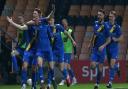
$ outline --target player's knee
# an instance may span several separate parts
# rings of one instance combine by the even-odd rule
[[[22,66],[22,70],[23,69],[27,70],[28,64],[27,62],[24,62]]]
[[[43,63],[43,58],[39,56],[37,59],[38,60],[38,64],[40,67]]]
[[[54,66],[55,62],[50,62],[49,65],[50,69],[54,69]]]
[[[64,66],[61,66],[60,69],[62,72],[64,70]]]
[[[14,49],[11,53],[11,56],[15,56],[16,55]]]
[[[63,71],[64,69],[64,63],[61,63],[60,66],[60,70]]]
[[[68,64],[67,67],[68,70],[72,69],[71,68],[70,64]]]
[[[90,66],[90,67],[93,71],[96,67],[96,63],[92,62]]]
[[[89,67],[93,70],[97,67],[94,66],[92,65]]]
[[[99,64],[99,71],[102,71],[103,69],[103,64]]]
[[[111,61],[111,68],[114,68],[115,62],[115,60],[113,58]]]
[[[33,65],[32,68],[32,72],[36,72],[36,66]]]

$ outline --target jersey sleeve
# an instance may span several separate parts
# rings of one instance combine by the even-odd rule
[[[111,32],[111,36],[114,37],[119,38],[121,35],[122,34],[121,29],[119,25],[116,25],[115,30],[112,34]]]
[[[40,18],[41,23],[44,24],[48,23],[46,18],[45,17],[41,17],[43,18]]]
[[[121,29],[122,28],[118,25],[116,29],[117,29],[116,36],[115,37],[119,38],[122,34]]]
[[[47,27],[47,33],[50,40],[52,36],[53,37],[52,31],[50,26]]]
[[[95,21],[93,25],[93,31],[96,35],[98,26],[98,21]]]
[[[56,26],[57,30],[58,28],[60,32],[64,32],[64,27],[62,25],[58,24]]]
[[[108,27],[108,23],[106,23],[104,24],[105,34],[106,38],[110,37],[110,32]]]

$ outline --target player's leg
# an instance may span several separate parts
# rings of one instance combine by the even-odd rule
[[[67,60],[68,62],[66,53],[64,53],[64,68],[65,66],[64,71],[67,71],[67,65],[68,64]],[[66,80],[66,78],[64,74],[63,76],[60,83],[59,84],[60,86],[64,85],[64,84]]]
[[[49,65],[48,76],[48,80],[47,89],[50,89],[52,83],[54,89],[57,89],[57,82],[56,84],[54,73],[55,75],[54,70],[54,66],[55,62],[51,61],[50,60]]]
[[[109,48],[106,48],[106,51],[107,61],[110,68],[111,56]]]
[[[58,84],[61,86],[63,86],[66,80],[66,73],[63,73],[68,70],[67,69],[67,64],[65,62],[64,66],[65,64],[64,72],[62,71],[61,71],[63,75],[60,83]],[[61,63],[60,66],[62,65]]]
[[[48,61],[49,65],[48,78],[48,82],[47,89],[50,89],[51,85],[51,82],[53,84],[53,88],[56,89],[57,89],[57,85],[55,80],[54,71],[55,60],[53,60],[53,54],[51,50],[47,53],[46,58]]]
[[[99,63],[98,67],[97,65],[97,70],[96,83],[94,89],[98,89],[100,82],[102,77],[103,65],[102,63]]]
[[[73,69],[72,69],[70,64],[67,65],[68,72],[71,77],[72,81],[72,85],[75,85],[77,82],[77,80],[74,73]]]
[[[17,60],[16,56],[20,54],[19,53],[17,50],[12,50],[11,54],[12,60],[12,68],[13,66],[12,72],[17,73],[18,71],[18,67]]]
[[[104,49],[103,51],[99,53],[99,64],[97,69],[98,69],[97,79],[96,83],[99,84],[100,84],[100,83],[102,76],[103,66],[105,58],[106,50]]]
[[[106,49],[101,50],[103,51],[98,51],[98,62],[97,71],[96,82],[96,86],[95,84],[96,88],[95,86],[94,89],[98,89],[100,82],[102,78],[103,68],[104,61],[105,59]]]
[[[22,69],[21,76],[21,80],[22,88],[20,89],[26,89],[27,75],[27,70],[29,61],[30,53],[31,52],[25,51],[24,53],[23,60]]]
[[[70,77],[65,66],[64,57],[64,52],[62,51],[61,51],[59,56],[58,54],[59,59],[60,69],[64,77],[65,80],[66,78],[66,83],[68,87],[70,86],[71,82]]]
[[[97,64],[97,58],[98,60],[97,56],[97,52],[96,51],[92,51],[91,58],[90,69],[94,70],[96,68]]]
[[[37,61],[38,71],[40,82],[40,83],[44,83],[44,79],[43,70],[43,62],[44,60],[43,55],[44,57],[43,51],[39,50],[38,49],[36,53]]]
[[[115,75],[119,69],[119,66],[117,62],[118,57],[117,59],[118,55],[118,50],[116,49],[114,49],[110,51],[111,55],[110,69],[109,74],[109,81],[107,87],[108,88],[112,88],[112,82],[115,76]]]
[[[32,89],[36,89],[36,85],[37,77],[37,61],[35,56],[33,54],[32,65]]]
[[[65,59],[67,59],[67,61],[65,61],[67,69],[72,81],[72,85],[73,85],[77,83],[77,81],[75,77],[75,75],[73,69],[72,69],[70,64],[71,62],[71,53],[65,53]]]
[[[115,59],[111,59],[110,67],[109,76],[109,82],[107,86],[107,88],[112,88],[112,82],[114,78],[116,70],[115,72],[115,67],[116,69],[115,61],[116,63]]]
[[[112,82],[114,79],[115,75],[118,70],[118,64],[116,64],[117,59],[116,61],[116,59],[111,59],[111,64],[109,74],[109,81],[107,87],[108,88],[112,88]]]
[[[99,59],[98,54],[98,50],[93,50],[91,56],[91,60],[90,67],[92,70],[96,70],[94,69],[99,68],[98,66],[100,65],[97,65],[98,59]],[[97,81],[96,79],[96,84],[94,85],[94,89],[98,89],[99,85],[98,83],[97,85]],[[97,73],[97,75],[98,75],[98,74]],[[98,79],[98,78],[97,77],[97,79]]]
[[[40,87],[41,85],[40,89],[44,89],[45,88],[44,85],[44,81],[43,68],[43,59],[44,61],[43,57],[38,55],[37,59],[38,71],[40,82]]]

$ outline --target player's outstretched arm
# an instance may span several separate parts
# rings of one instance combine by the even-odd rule
[[[88,49],[92,49],[91,48],[94,44],[94,43],[96,36],[94,33],[93,34],[90,40],[88,47]]]
[[[7,21],[15,27],[21,30],[27,30],[28,26],[27,28],[27,25],[24,25],[22,26],[16,23],[11,19],[13,18],[9,18],[7,15]]]
[[[122,40],[123,38],[122,34],[119,38],[113,37],[111,38],[116,42],[118,42]]]
[[[76,46],[76,43],[70,34],[65,30],[64,32],[71,40],[74,46]]]
[[[48,19],[54,16],[55,10],[55,5],[52,6],[53,9],[50,14],[45,18]]]
[[[109,36],[106,40],[106,41],[103,45],[99,47],[100,52],[101,51],[111,42],[111,38]]]
[[[32,20],[29,21],[25,24],[30,25],[34,25],[36,23]]]

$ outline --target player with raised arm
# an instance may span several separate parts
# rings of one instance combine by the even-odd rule
[[[25,31],[17,30],[17,36],[18,42],[16,46],[17,47],[14,47],[11,53],[12,59],[12,64],[13,68],[12,72],[17,73],[18,73],[18,68],[17,57],[15,56],[20,56],[20,58],[22,58],[24,51],[27,45],[26,40],[24,34],[25,36]],[[24,19],[23,16],[18,16],[18,18],[19,24],[24,25],[25,21],[24,23]]]
[[[44,29],[43,27],[44,23],[45,22],[47,18],[46,19],[41,17],[41,12],[40,10],[36,8],[33,13],[33,20],[32,20],[26,23],[30,25],[26,25],[22,26],[15,23],[8,17],[7,18],[10,23],[21,30],[26,30],[30,31],[27,33],[32,32],[29,30],[29,26],[31,27],[32,31],[37,31],[35,32],[40,31],[44,31],[42,30],[40,29]],[[44,82],[43,75],[43,71],[42,66],[43,60],[40,59],[42,59],[42,55],[41,58],[39,55],[40,53],[38,49],[40,48],[38,47],[42,45],[39,44],[43,43],[40,41],[44,41],[42,42],[45,43],[44,40],[39,40],[41,39],[39,37],[42,35],[43,35],[43,34],[39,34],[38,35],[37,40],[38,38],[38,43],[35,44],[37,45],[36,48],[37,46],[36,54],[38,57],[37,56],[38,64],[39,68],[38,68],[40,79],[41,84],[41,88],[45,86],[42,86]],[[26,66],[25,64],[25,72],[23,73],[22,73],[25,77],[23,78],[24,82],[22,84],[22,88],[24,89],[26,88],[27,70],[26,72],[27,67],[28,62],[27,64],[25,61]],[[34,72],[31,74],[33,74],[32,77],[32,89],[36,89],[36,71],[34,68]],[[24,54],[28,56],[29,54],[29,48],[31,48],[33,42],[33,38],[29,43],[27,49],[25,50],[27,50]],[[46,28],[45,27],[44,33],[44,35],[47,35],[48,34],[47,31],[47,26],[45,26]],[[45,46],[44,48],[46,49],[48,45],[43,44],[42,46],[46,45]],[[49,38],[46,38],[49,36],[45,36],[47,37],[43,39],[48,39],[49,41]],[[52,55],[51,52],[50,51],[50,56],[51,54]],[[30,38],[32,38],[31,36]],[[51,57],[52,60],[52,56]],[[34,39],[35,41],[35,38]],[[50,43],[49,44],[50,46]]]

